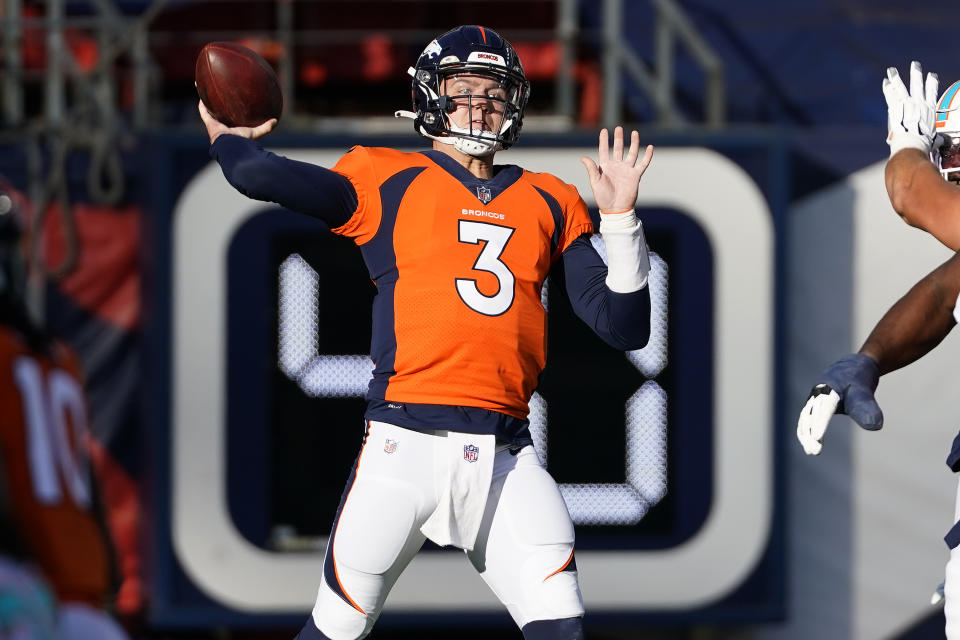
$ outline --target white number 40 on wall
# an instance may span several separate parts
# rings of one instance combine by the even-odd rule
[[[667,394],[655,379],[667,365],[667,265],[655,252],[651,257],[650,285],[652,308],[651,335],[647,347],[626,354],[627,359],[648,379],[628,400],[624,409],[625,464],[624,482],[561,484],[560,489],[575,524],[591,525],[632,525],[638,523],[652,506],[662,500],[667,491]],[[281,264],[279,272],[279,343],[278,363],[282,371],[312,397],[364,397],[374,366],[369,356],[357,354],[334,355],[318,353],[318,306],[324,303],[318,297],[320,275],[298,254],[292,254]],[[530,430],[540,459],[547,464],[547,402],[535,392],[530,403]],[[477,310],[482,301],[487,315],[493,315],[490,299],[484,299],[474,290],[473,298],[463,294],[468,287],[457,281],[461,297]],[[592,243],[605,259],[605,246],[595,235]],[[497,256],[510,235],[505,231],[493,253]],[[511,279],[509,288],[502,285],[503,277],[499,275],[501,293],[514,291]],[[493,260],[488,258],[485,270],[494,271]],[[544,286],[542,301],[547,308],[547,294]]]

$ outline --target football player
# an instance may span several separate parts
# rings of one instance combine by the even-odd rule
[[[917,360],[938,345],[960,319],[960,253],[956,254],[920,281],[883,316],[857,354],[846,355],[827,367],[813,388],[798,420],[797,434],[806,454],[819,455],[828,422],[834,413],[845,413],[866,430],[879,430],[883,425],[883,414],[873,395],[881,376]],[[911,63],[909,92],[894,68],[889,68],[882,87],[888,106],[888,141],[891,155],[886,167],[885,180],[892,206],[907,223],[928,231],[951,249],[960,249],[960,172],[960,116],[955,114],[960,106],[960,81],[950,86],[937,102],[938,77],[930,72],[924,79],[920,63]],[[942,594],[945,602],[946,636],[952,640],[960,639],[960,522],[944,538],[951,550]],[[956,437],[946,462],[954,472],[960,471],[960,434]],[[959,488],[955,520],[960,521],[960,492]]]
[[[608,265],[589,241],[594,229],[585,204],[575,188],[550,175],[492,163],[496,152],[517,142],[531,89],[514,48],[495,31],[479,26],[461,26],[431,41],[412,68],[413,109],[395,115],[411,118],[416,132],[432,141],[432,149],[416,153],[356,146],[331,169],[297,162],[263,151],[253,140],[272,130],[275,120],[253,128],[228,128],[199,106],[217,160],[229,182],[244,194],[320,218],[336,233],[355,240],[378,290],[373,305],[372,358],[376,366],[368,389],[365,440],[346,486],[331,532],[315,608],[298,637],[302,640],[353,640],[368,635],[394,582],[426,540],[459,547],[511,614],[527,640],[583,639],[583,605],[578,585],[572,522],[557,486],[534,452],[527,418],[531,396],[545,364],[546,316],[540,293],[549,272],[563,285],[577,314],[606,342],[621,351],[642,348],[649,336],[648,249],[634,209],[640,180],[652,157],[652,145],[642,152],[637,131],[625,142],[622,128],[599,134],[599,163],[582,157],[600,213]]]
[[[889,68],[882,85],[888,107],[888,142],[891,154],[885,170],[885,183],[892,206],[908,224],[926,230],[952,250],[960,250],[960,192],[957,188],[960,180],[960,81],[953,83],[937,100],[938,76],[929,72],[924,80],[921,64],[915,61],[911,63],[909,92],[895,68]]]
[[[113,590],[111,545],[99,509],[99,498],[88,460],[88,413],[78,359],[67,345],[53,338],[32,319],[23,301],[24,268],[19,245],[21,227],[12,192],[0,188],[0,463],[9,511],[25,550],[41,569],[59,601],[57,638],[76,640],[95,638],[106,640],[124,640],[128,636],[104,609]]]

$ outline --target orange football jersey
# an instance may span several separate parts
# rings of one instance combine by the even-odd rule
[[[88,413],[77,357],[67,346],[56,342],[48,355],[33,351],[15,330],[0,325],[0,452],[4,477],[3,481],[22,538],[62,601],[81,601],[100,607],[110,587],[109,545],[92,509],[95,487],[91,484],[88,453]]]
[[[552,265],[575,238],[593,230],[586,206],[575,188],[550,175],[529,172],[513,165],[497,166],[494,178],[479,180],[448,156],[438,151],[408,153],[382,148],[354,147],[333,169],[349,179],[357,192],[358,208],[351,218],[334,232],[352,238],[358,244],[378,291],[374,302],[372,352],[375,369],[367,397],[391,403],[410,403],[486,409],[522,420],[528,415],[528,403],[546,359],[546,314],[541,298],[542,285]]]

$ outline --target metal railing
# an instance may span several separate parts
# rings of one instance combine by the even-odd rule
[[[603,118],[604,124],[611,125],[620,121],[623,92],[622,71],[626,71],[646,93],[656,110],[658,125],[677,126],[687,122],[677,107],[675,99],[675,48],[677,43],[685,45],[694,59],[703,70],[707,78],[704,102],[703,122],[711,127],[725,124],[724,71],[722,61],[696,29],[676,0],[649,0],[655,9],[654,32],[654,60],[652,69],[635,54],[623,37],[623,0],[603,0],[603,28],[604,46],[603,65],[604,107]]]
[[[65,0],[45,0],[43,17],[23,16],[23,0],[1,0],[3,9],[0,19],[2,39],[2,123],[10,128],[25,125],[24,87],[28,79],[24,72],[21,45],[25,29],[45,31],[46,66],[43,72],[43,119],[48,126],[61,127],[67,117],[68,94],[76,102],[85,102],[102,121],[118,123],[117,82],[112,72],[115,61],[123,55],[131,62],[133,102],[127,117],[134,130],[159,124],[161,72],[150,59],[150,45],[174,38],[189,39],[230,39],[255,35],[277,41],[286,54],[277,60],[278,72],[287,105],[297,105],[296,45],[358,41],[374,31],[323,31],[295,26],[294,6],[308,0],[274,0],[275,26],[255,33],[223,32],[164,33],[151,28],[151,23],[164,7],[166,0],[154,0],[139,17],[121,15],[112,0],[87,0],[94,14],[80,17],[65,16]],[[602,123],[611,124],[622,120],[626,77],[633,80],[649,99],[659,125],[676,126],[689,121],[676,106],[675,50],[682,45],[703,71],[706,79],[702,122],[714,127],[725,123],[724,69],[720,58],[701,35],[676,0],[648,0],[656,15],[650,30],[654,45],[651,64],[644,61],[632,48],[624,32],[628,28],[641,37],[649,36],[624,21],[624,0],[603,0],[599,55],[602,71]],[[521,34],[532,41],[554,41],[558,47],[553,113],[573,127],[577,122],[577,46],[588,34],[579,27],[580,0],[555,0],[555,23],[552,29],[532,29]],[[65,44],[64,33],[67,28],[88,30],[96,34],[100,50],[94,70],[81,72]],[[436,34],[422,30],[394,30],[388,34],[396,43],[423,43]],[[225,5],[217,0],[203,0],[210,4]],[[395,0],[402,5],[414,0]]]
[[[169,35],[151,29],[151,24],[163,9],[167,0],[152,0],[138,17],[123,16],[112,0],[88,0],[94,15],[78,17],[66,15],[66,0],[45,0],[43,17],[24,15],[24,0],[0,0],[0,53],[3,57],[0,140],[24,143],[28,160],[29,196],[35,215],[31,215],[30,271],[56,278],[71,272],[77,260],[76,232],[68,196],[66,157],[73,151],[89,152],[87,191],[92,200],[106,204],[119,202],[126,182],[120,152],[122,140],[158,123],[162,112],[160,71],[150,58],[151,45]],[[601,41],[602,89],[594,71],[592,89],[584,79],[584,67],[577,62],[577,45],[586,34],[578,25],[579,0],[556,0],[555,28],[513,32],[509,36],[535,42],[554,41],[557,46],[554,113],[568,130],[578,124],[577,83],[582,81],[581,93],[602,93],[602,121],[607,126],[620,123],[623,115],[624,76],[632,78],[652,101],[658,125],[677,126],[687,123],[675,103],[675,46],[684,45],[706,74],[703,122],[714,127],[725,122],[724,65],[675,0],[649,0],[656,13],[653,27],[654,51],[652,67],[639,58],[624,36],[623,0],[603,0]],[[296,105],[296,49],[303,44],[359,41],[372,32],[300,30],[294,23],[294,4],[296,0],[274,0],[275,28],[256,34],[278,42],[285,53],[276,61],[286,105]],[[49,268],[43,265],[40,241],[45,218],[52,210],[62,217],[66,254],[62,263]],[[68,29],[83,29],[97,37],[97,58],[94,67],[83,70],[67,46],[65,35]],[[22,52],[27,31],[43,34],[45,64],[39,77],[27,75]],[[126,110],[120,108],[115,63],[124,56],[132,69],[132,105]],[[436,34],[422,30],[392,31],[389,37],[404,44],[425,43]],[[25,114],[27,84],[42,87],[42,114]],[[186,37],[205,41],[250,36],[246,34],[192,32]],[[42,288],[36,288],[30,304],[42,317]],[[183,45],[183,34],[174,34]]]
[[[151,63],[148,50],[149,25],[165,6],[167,0],[154,0],[143,13],[135,17],[127,17],[120,13],[111,0],[88,0],[96,15],[66,17],[65,0],[46,0],[43,5],[46,13],[41,17],[23,15],[23,0],[2,0],[3,13],[0,17],[3,36],[2,52],[4,61],[2,81],[4,125],[16,127],[26,123],[28,114],[24,113],[25,87],[29,79],[24,67],[21,52],[24,34],[31,30],[43,33],[45,42],[45,66],[43,70],[44,121],[51,126],[61,126],[67,116],[67,86],[71,84],[77,103],[91,103],[104,120],[116,120],[116,80],[113,68],[119,57],[126,56],[131,60],[134,83],[132,121],[136,127],[146,126],[150,121],[150,110],[157,97],[150,95],[151,87],[158,83],[158,71]],[[83,72],[66,45],[65,32],[69,29],[84,29],[94,33],[98,43],[98,55],[95,67]]]

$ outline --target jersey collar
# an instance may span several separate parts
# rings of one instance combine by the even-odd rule
[[[488,179],[478,178],[449,156],[439,151],[431,149],[421,152],[458,181],[482,203],[488,204],[521,178],[524,169],[515,165],[494,165],[494,178]]]

